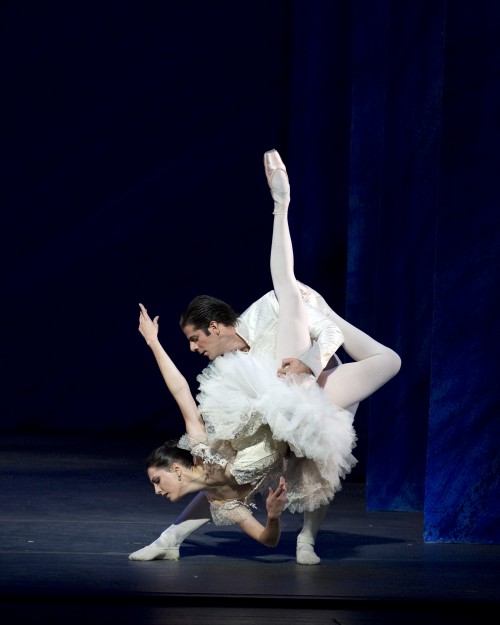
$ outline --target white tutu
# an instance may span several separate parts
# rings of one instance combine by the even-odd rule
[[[206,427],[209,446],[220,450],[228,441],[236,453],[232,469],[233,474],[238,481],[238,455],[252,457],[252,440],[256,435],[261,441],[263,432],[275,442],[287,443],[291,452],[287,455],[282,447],[284,473],[288,483],[287,509],[294,513],[314,509],[329,502],[341,487],[340,479],[345,477],[357,462],[351,452],[356,442],[352,413],[333,405],[323,389],[318,386],[313,378],[277,377],[275,364],[270,358],[237,351],[224,354],[210,363],[198,377],[199,389],[197,399]],[[262,492],[269,484],[269,479],[276,479],[276,471],[269,472],[269,464],[256,453],[255,461],[260,464],[260,484]],[[254,462],[253,473],[255,479],[256,472]]]

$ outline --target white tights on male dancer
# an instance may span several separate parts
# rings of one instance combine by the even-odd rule
[[[299,287],[294,275],[293,250],[289,231],[287,214],[290,197],[288,178],[285,172],[277,169],[272,177],[271,191],[274,201],[274,217],[270,264],[274,288],[279,304],[279,314],[277,359],[280,363],[282,358],[298,357],[310,348],[310,338],[308,330],[307,315]],[[401,364],[400,358],[394,351],[378,342],[340,317],[329,307],[325,312],[337,323],[344,335],[344,350],[355,362],[343,364],[323,372],[317,381],[325,390],[335,405],[353,411],[358,403],[369,396],[399,372]],[[211,520],[209,506],[205,493],[198,493],[172,525],[164,531],[155,542],[129,555],[130,560],[179,559],[179,546],[190,534]],[[317,534],[328,510],[328,505],[311,512],[304,512],[304,523],[297,539],[296,563],[308,565],[318,564],[320,560],[314,549]]]

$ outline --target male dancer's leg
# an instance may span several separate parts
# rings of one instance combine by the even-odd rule
[[[205,493],[200,492],[192,499],[172,525],[165,530],[153,543],[129,555],[129,560],[139,560],[143,561],[159,559],[172,560],[178,560],[180,556],[179,551],[180,544],[193,532],[198,529],[211,520],[209,503]]]

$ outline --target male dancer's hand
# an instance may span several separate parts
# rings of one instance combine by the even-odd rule
[[[297,375],[305,374],[309,375],[313,373],[310,368],[297,358],[286,358],[282,360],[281,366],[278,370],[278,377],[283,377],[288,374]]]

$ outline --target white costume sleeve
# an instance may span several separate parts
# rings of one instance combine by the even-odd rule
[[[331,358],[343,343],[344,339],[342,332],[336,323],[330,318],[322,314],[319,310],[308,304],[306,304],[309,322],[309,331],[313,344],[311,348],[300,357],[300,360],[309,367],[315,376],[317,378],[328,363]]]

